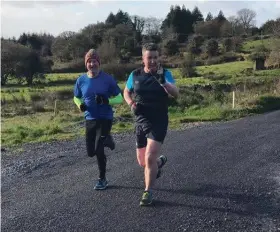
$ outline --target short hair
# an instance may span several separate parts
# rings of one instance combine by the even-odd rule
[[[143,55],[145,51],[159,51],[158,46],[154,43],[147,43],[143,45],[142,48],[142,55]]]

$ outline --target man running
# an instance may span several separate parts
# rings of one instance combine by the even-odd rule
[[[102,190],[107,188],[108,182],[106,178],[106,166],[107,160],[104,151],[104,146],[109,147],[112,151],[115,147],[115,144],[110,135],[113,117],[113,111],[111,105],[122,103],[123,99],[121,94],[121,90],[112,76],[100,70],[100,57],[94,49],[90,49],[85,56],[85,65],[87,69],[87,73],[80,76],[77,80],[74,89],[74,102],[84,114],[86,121],[86,143],[87,153],[90,158],[96,155],[99,169],[99,178],[94,188],[97,190]]]
[[[168,124],[168,97],[171,96],[177,98],[179,93],[178,89],[175,85],[175,82],[170,71],[162,68],[159,64],[159,53],[156,44],[150,43],[144,45],[142,49],[142,58],[144,67],[134,70],[130,75],[127,81],[124,91],[124,99],[130,107],[135,116],[136,149],[137,159],[140,166],[144,167],[145,185],[145,189],[140,202],[140,206],[151,205],[153,200],[152,191],[156,178],[160,177],[162,167],[163,167],[167,160],[166,156],[162,155],[157,159],[162,143],[163,143],[167,132]]]

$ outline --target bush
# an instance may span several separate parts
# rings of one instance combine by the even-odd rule
[[[209,65],[220,64],[222,63],[222,58],[219,56],[214,57],[209,58],[205,61],[205,65]]]
[[[176,101],[174,99],[170,99],[170,106],[178,106],[182,109],[187,108],[194,105],[198,105],[201,104],[204,99],[203,95],[200,93],[191,89],[188,87],[181,87],[180,90],[180,95]]]
[[[232,38],[226,38],[224,39],[223,40],[223,45],[225,52],[227,52],[232,51],[233,47],[233,42]]]
[[[190,52],[184,59],[181,65],[181,70],[180,68],[181,76],[184,77],[193,77],[197,76],[197,74],[195,70],[195,61],[194,57]]]
[[[217,40],[213,39],[212,39],[208,40],[208,41],[206,45],[206,52],[208,55],[209,56],[214,56],[218,55],[219,47]]]
[[[167,55],[174,55],[178,53],[179,53],[179,46],[177,41],[175,40],[165,40],[163,43],[163,53]]]
[[[263,44],[255,48],[253,52],[250,54],[249,58],[252,60],[260,59],[264,59],[265,60],[269,55],[270,50],[268,49],[267,49]]]
[[[221,56],[221,61],[224,62],[232,62],[242,59],[242,56],[240,55],[238,55],[233,52],[228,52],[224,54]]]
[[[193,37],[189,39],[188,44],[188,48],[187,50],[191,52],[193,54],[199,55],[202,51],[201,46],[202,46],[204,41],[204,37],[200,35],[197,35],[193,36]]]
[[[139,65],[135,64],[121,64],[114,63],[110,64],[106,64],[102,65],[102,70],[103,68],[104,72],[111,74],[115,79],[119,81],[123,81],[127,80],[128,77],[131,72],[135,69],[140,67]]]
[[[53,73],[76,73],[85,72],[86,68],[85,66],[84,59],[82,58],[80,58],[67,63],[57,64],[56,63],[52,70]]]
[[[233,50],[236,52],[240,52],[242,48],[243,44],[243,39],[239,37],[233,37]]]
[[[32,110],[35,112],[45,112],[45,110],[44,105],[45,105],[44,101],[34,101],[36,102],[32,102]]]

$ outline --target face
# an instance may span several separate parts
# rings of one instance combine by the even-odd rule
[[[159,62],[159,55],[158,51],[145,51],[142,58],[143,60],[144,65],[147,70],[151,72],[153,72],[157,71],[158,66]]]
[[[89,59],[87,62],[87,70],[93,73],[97,73],[99,70],[100,66],[97,60],[95,59]]]

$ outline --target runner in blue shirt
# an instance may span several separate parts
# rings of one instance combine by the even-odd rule
[[[156,178],[160,177],[161,169],[167,160],[167,156],[161,155],[158,159],[157,157],[167,132],[168,124],[168,98],[169,96],[177,98],[179,93],[178,89],[175,85],[175,82],[170,71],[161,67],[159,63],[159,53],[156,45],[152,43],[150,44],[144,44],[142,51],[142,56],[144,67],[134,70],[130,75],[127,81],[124,91],[124,99],[130,107],[135,116],[136,149],[138,162],[140,166],[144,167],[145,185],[145,189],[140,202],[140,205],[151,205],[153,200],[152,195],[152,190]]]
[[[112,76],[100,70],[100,57],[94,49],[90,49],[85,57],[85,65],[88,71],[77,79],[74,89],[74,102],[83,113],[86,120],[86,141],[87,153],[89,157],[97,156],[97,160],[99,169],[99,178],[94,188],[98,190],[106,189],[108,184],[106,177],[106,166],[107,160],[104,151],[104,146],[109,147],[112,151],[115,147],[115,144],[110,133],[112,125],[113,115],[112,105],[122,103],[123,100],[120,88]]]

